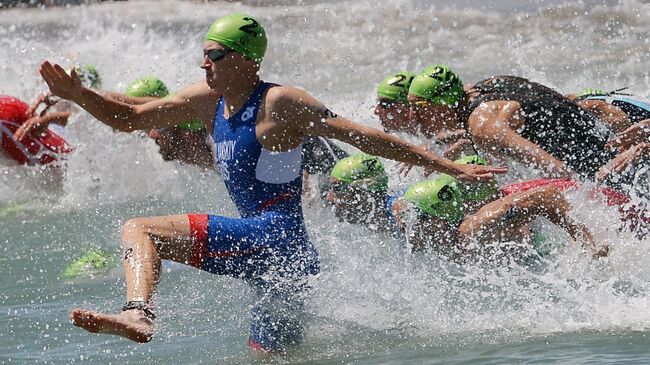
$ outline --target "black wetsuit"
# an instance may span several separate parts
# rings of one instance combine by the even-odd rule
[[[307,173],[313,175],[318,175],[318,184],[319,194],[321,198],[325,198],[329,189],[329,176],[333,168],[339,160],[350,155],[331,141],[322,137],[307,136],[303,143],[303,150],[302,155],[304,168]]]
[[[565,99],[563,95],[553,89],[543,85],[518,76],[494,76],[476,83],[473,87],[481,95],[491,94],[500,92],[507,93],[523,94],[532,97],[546,97],[556,99]]]
[[[612,153],[604,148],[610,133],[606,126],[593,114],[574,104],[552,89],[537,83],[531,82],[523,78],[511,76],[500,76],[491,78],[477,83],[475,87],[479,94],[461,114],[466,124],[471,114],[481,103],[485,102],[501,100],[518,102],[525,116],[525,122],[523,127],[517,131],[522,137],[534,143],[557,159],[562,161],[574,171],[585,178],[593,178],[599,167],[603,165],[613,157]]]
[[[329,175],[334,166],[339,160],[348,156],[348,153],[326,138],[309,136],[305,138],[303,145],[303,160],[305,171],[310,174],[318,174]]]

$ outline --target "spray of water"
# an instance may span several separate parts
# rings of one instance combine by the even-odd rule
[[[131,80],[146,75],[158,76],[173,90],[204,77],[200,68],[202,34],[213,19],[234,10],[254,13],[263,20],[271,43],[262,71],[263,79],[303,87],[338,113],[372,126],[378,126],[372,115],[374,87],[388,72],[403,69],[418,70],[431,63],[449,63],[467,83],[494,74],[518,74],[571,93],[585,86],[611,88],[627,86],[638,97],[650,97],[648,37],[650,6],[636,1],[625,1],[615,7],[568,5],[543,11],[543,6],[511,13],[498,8],[428,6],[422,2],[397,1],[384,4],[354,1],[323,3],[279,3],[263,7],[224,3],[167,2],[127,4],[115,3],[73,8],[7,10],[0,13],[0,92],[28,100],[45,87],[35,73],[40,62],[46,58],[68,67],[74,63],[92,63],[100,70],[106,90],[122,90]],[[649,244],[613,227],[615,211],[584,199],[586,188],[570,194],[576,218],[586,220],[599,239],[610,242],[612,250],[609,258],[595,261],[567,242],[567,237],[548,227],[558,245],[549,255],[522,260],[500,255],[460,266],[432,253],[412,254],[394,239],[375,232],[338,222],[330,211],[313,203],[306,212],[310,233],[322,255],[322,273],[314,280],[306,343],[293,360],[340,359],[354,353],[363,358],[377,352],[406,348],[414,360],[422,350],[441,354],[476,342],[503,343],[583,331],[645,330],[650,324]],[[148,360],[177,360],[187,346],[207,348],[188,355],[194,360],[221,358],[233,362],[249,362],[242,345],[247,329],[245,284],[172,266],[165,275],[157,298],[161,314],[160,341],[143,350],[109,339],[86,338],[63,323],[66,310],[73,302],[111,309],[123,300],[119,269],[107,279],[68,285],[57,281],[59,267],[89,240],[117,251],[120,224],[131,216],[199,211],[236,215],[218,174],[161,160],[154,142],[144,135],[116,133],[79,111],[66,129],[66,137],[76,149],[59,172],[41,171],[2,160],[0,167],[0,205],[26,204],[31,208],[2,223],[6,254],[17,262],[0,261],[10,279],[27,287],[28,312],[37,319],[23,326],[16,306],[25,306],[17,294],[19,284],[6,285],[12,299],[0,302],[8,311],[8,330],[25,344],[15,356],[35,356],[45,361],[62,361],[103,348],[111,351],[91,356],[118,361],[133,353]],[[60,305],[56,326],[64,335],[41,329],[53,337],[31,341],[28,333],[51,319],[50,304]],[[396,165],[388,163],[393,188],[419,179],[419,172],[398,179]],[[61,294],[43,293],[43,285],[53,285]],[[32,272],[40,264],[48,267],[45,273]],[[43,249],[54,257],[48,265]],[[57,356],[43,347],[57,348]]]

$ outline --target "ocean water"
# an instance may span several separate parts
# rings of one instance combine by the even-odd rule
[[[118,310],[124,302],[123,274],[119,267],[103,275],[67,280],[60,278],[65,265],[93,245],[118,254],[120,227],[129,217],[197,212],[237,215],[217,174],[161,160],[155,143],[142,134],[117,133],[81,112],[74,116],[64,135],[76,148],[63,170],[27,168],[0,157],[0,364],[134,363],[295,364],[650,364],[650,241],[614,230],[616,212],[586,201],[584,190],[570,194],[577,217],[587,222],[599,240],[611,242],[611,256],[595,262],[571,246],[559,246],[547,256],[526,261],[495,257],[461,267],[433,254],[411,254],[390,237],[338,222],[330,211],[308,200],[304,208],[309,230],[322,256],[322,273],[313,280],[313,294],[308,303],[305,344],[286,356],[259,359],[246,349],[251,294],[244,283],[167,263],[157,295],[158,331],[153,341],[142,346],[117,337],[88,334],[68,322],[69,309],[77,305],[107,311]],[[35,71],[45,58],[66,65],[91,62],[101,71],[104,89],[121,90],[134,78],[156,74],[173,90],[204,77],[199,67],[203,34],[214,18],[237,10],[257,15],[266,27],[270,45],[261,72],[265,80],[302,87],[338,113],[369,126],[379,126],[372,114],[375,86],[388,72],[401,69],[418,70],[432,63],[449,63],[467,83],[495,74],[519,74],[569,93],[588,87],[611,89],[626,87],[639,98],[650,99],[650,5],[645,1],[428,1],[261,1],[219,2],[132,1],[59,8],[7,9],[0,12],[0,92],[28,100],[45,87]],[[391,186],[401,186],[422,176],[415,172],[407,178],[393,177]],[[549,228],[555,241],[564,242],[567,238]],[[398,167],[387,163],[394,174]]]

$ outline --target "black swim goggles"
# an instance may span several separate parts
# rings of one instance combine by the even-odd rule
[[[368,178],[363,179],[359,179],[349,182],[341,182],[339,181],[330,183],[330,188],[334,193],[339,194],[346,192],[359,193],[357,192],[366,191],[374,192],[379,191],[385,191],[387,186],[387,176],[385,172],[376,176]]]
[[[395,102],[391,101],[384,100],[380,100],[378,103],[379,106],[383,109],[388,109],[393,107],[397,104]]]
[[[212,49],[205,52],[205,54],[211,61],[211,62],[215,63],[219,61],[224,58],[227,54],[233,52],[233,50],[231,49]]]

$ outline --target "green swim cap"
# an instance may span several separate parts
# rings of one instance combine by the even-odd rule
[[[204,123],[200,119],[196,117],[186,122],[181,123],[176,126],[179,128],[194,131],[196,131],[204,129],[205,127]]]
[[[388,183],[388,177],[385,171],[382,163],[378,157],[362,153],[357,153],[342,159],[338,161],[332,170],[330,176],[344,183],[359,186],[363,186],[368,189],[376,191],[383,191],[387,189]]]
[[[205,41],[214,41],[234,50],[257,63],[261,63],[265,53],[267,45],[267,40],[265,32],[261,24],[254,18],[246,14],[238,13],[224,16],[216,20],[210,27],[205,36]]]
[[[162,81],[155,77],[150,76],[137,79],[127,86],[125,94],[130,97],[166,97],[169,93],[168,89]]]
[[[488,182],[476,183],[471,184],[465,183],[458,183],[463,199],[467,201],[482,201],[495,196],[498,192],[497,182],[493,180]],[[484,158],[478,155],[469,155],[455,160],[454,163],[459,164],[470,164],[488,166],[488,161]]]
[[[415,77],[410,85],[408,93],[418,96],[437,104],[453,106],[459,102],[464,95],[464,91],[462,82],[458,75],[452,71],[445,65],[434,65],[424,69],[421,74]]]
[[[456,179],[447,175],[442,175],[432,180],[425,180],[412,185],[405,193],[403,197],[405,200],[413,204],[420,210],[428,215],[446,220],[452,223],[458,223],[464,216],[464,208],[460,190],[458,188]]]
[[[407,97],[410,85],[416,74],[406,71],[402,71],[388,76],[381,81],[377,88],[377,97],[404,104],[408,103]]]
[[[108,252],[98,248],[93,248],[88,251],[74,260],[71,264],[69,264],[61,274],[62,277],[67,279],[76,278],[83,276],[91,276],[105,273],[111,270],[114,266],[115,257]]]
[[[82,66],[73,66],[77,74],[81,80],[83,86],[88,88],[97,89],[101,88],[101,78],[98,71],[92,64],[86,64]],[[69,74],[71,73],[71,69],[65,71]]]
[[[577,94],[576,93],[576,97],[580,98],[584,98],[592,96],[608,96],[611,94],[601,89],[590,88],[586,88],[582,90]]]
[[[26,205],[26,203],[22,202],[24,203],[13,203],[3,207],[0,207],[0,219],[23,212],[27,210]]]

